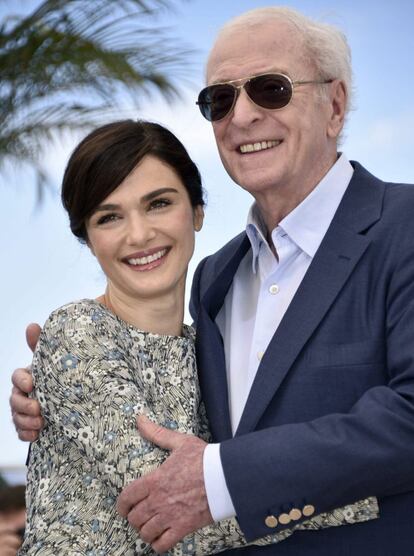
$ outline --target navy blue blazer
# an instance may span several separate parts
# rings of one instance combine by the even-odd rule
[[[231,435],[223,342],[214,320],[223,303],[238,266],[250,247],[246,233],[240,234],[215,254],[203,260],[195,272],[190,309],[197,326],[197,352],[200,382],[214,440],[221,443],[221,457],[226,480],[240,525],[248,540],[290,527],[292,523],[270,529],[265,522],[266,517],[311,505],[320,513],[373,495],[379,498],[380,518],[370,522],[315,531],[297,532],[282,543],[267,547],[249,547],[240,550],[243,556],[273,554],[279,556],[414,555],[414,186],[379,181],[357,163],[353,163],[355,172],[331,224],[301,284],[262,359],[235,436]]]

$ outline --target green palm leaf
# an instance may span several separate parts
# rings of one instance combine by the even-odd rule
[[[171,2],[164,0],[48,0],[43,2],[27,17],[9,17],[0,23],[0,172],[6,162],[15,162],[33,167],[37,173],[39,183],[43,181],[44,173],[40,162],[45,150],[58,131],[91,127],[114,113],[120,99],[127,95],[137,108],[142,98],[159,91],[169,102],[179,96],[179,89],[175,83],[177,78],[185,79],[190,69],[188,61],[192,51],[178,44],[169,34],[169,30],[157,25],[157,17],[165,10],[173,7]]]

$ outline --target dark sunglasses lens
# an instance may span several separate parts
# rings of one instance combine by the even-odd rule
[[[231,109],[233,104],[236,92],[236,89],[230,85],[214,85],[207,87],[200,92],[198,99],[198,105],[203,116],[210,121],[216,121],[225,117]]]
[[[292,96],[292,87],[290,81],[285,77],[281,75],[271,75],[269,74],[252,78],[245,86],[246,91],[252,100],[258,105],[264,108],[271,109],[279,109],[289,104]]]

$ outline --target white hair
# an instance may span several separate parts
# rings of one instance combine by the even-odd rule
[[[294,27],[299,33],[302,39],[305,54],[315,66],[321,80],[339,79],[344,82],[347,93],[346,113],[351,109],[352,83],[351,52],[345,36],[338,28],[332,25],[313,20],[294,9],[279,6],[254,9],[244,13],[232,19],[221,28],[216,40],[228,33],[236,30],[259,25],[273,21],[284,22]]]

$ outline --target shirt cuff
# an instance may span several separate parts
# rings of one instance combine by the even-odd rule
[[[220,444],[208,444],[204,451],[203,458],[203,468],[205,488],[210,511],[214,520],[217,521],[235,516],[236,512],[227,487],[224,474],[220,456]]]

